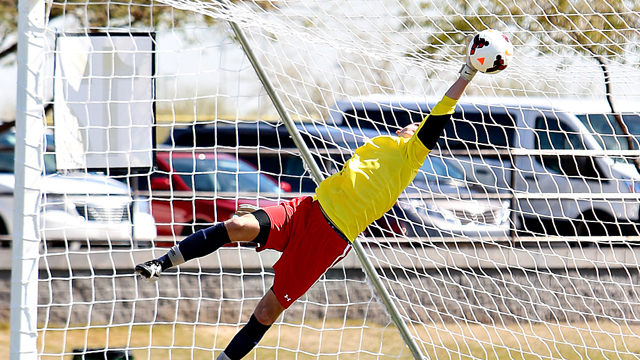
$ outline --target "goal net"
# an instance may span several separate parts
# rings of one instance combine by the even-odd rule
[[[210,255],[168,271],[153,285],[135,279],[134,265],[161,255],[190,233],[231,217],[239,204],[266,206],[315,191],[314,167],[325,177],[337,172],[358,146],[371,137],[390,134],[425,117],[456,78],[463,61],[465,37],[491,27],[508,35],[516,50],[509,68],[496,75],[478,74],[456,108],[453,118],[415,179],[389,211],[358,237],[363,256],[375,269],[365,273],[354,250],[279,318],[248,358],[413,358],[417,352],[426,358],[630,358],[640,352],[638,234],[640,207],[638,160],[640,129],[638,49],[640,9],[634,2],[576,1],[561,3],[539,0],[524,3],[493,1],[217,1],[179,0],[108,2],[44,1],[46,19],[28,28],[40,39],[38,56],[19,51],[16,62],[23,74],[37,73],[41,82],[19,76],[19,92],[30,106],[18,110],[16,132],[16,187],[22,213],[14,212],[13,265],[36,262],[38,278],[24,270],[14,273],[12,285],[33,297],[12,293],[12,360],[25,353],[48,359],[64,359],[83,353],[106,358],[120,352],[138,359],[214,359],[247,321],[262,295],[271,287],[277,251],[256,252],[252,246],[225,247]],[[32,118],[34,106],[48,116],[39,138],[19,121]],[[63,155],[66,162],[57,166],[58,175],[33,176],[33,172]],[[279,111],[284,110],[306,146],[297,148]],[[247,41],[243,49],[230,23],[243,30]],[[21,0],[21,16],[28,17],[29,1]],[[37,299],[23,284],[37,282]],[[267,89],[256,72],[262,72],[275,91]],[[83,187],[70,182],[84,176]],[[33,217],[36,234],[27,231]],[[26,316],[31,305],[38,317]],[[303,161],[308,150],[314,164]],[[41,185],[60,180],[58,187]]]

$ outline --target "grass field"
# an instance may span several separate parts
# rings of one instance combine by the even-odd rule
[[[452,324],[445,326],[435,326],[420,334],[422,340],[430,344],[426,349],[428,358],[436,359],[638,359],[640,351],[640,326],[622,326],[609,322],[597,322],[578,327],[566,325],[532,324],[497,329],[481,325],[467,324]],[[238,330],[233,326],[197,325],[177,324],[179,325],[125,326],[67,330],[48,329],[39,334],[38,345],[41,359],[72,360],[71,351],[76,348],[103,348],[108,345],[112,348],[130,347],[135,360],[161,360],[214,359]],[[411,359],[410,354],[394,327],[371,325],[363,328],[361,322],[348,323],[344,330],[342,321],[308,322],[303,326],[282,325],[273,327],[261,342],[255,358],[260,359]],[[0,325],[0,359],[9,359],[9,325]],[[253,352],[246,358],[254,358]]]

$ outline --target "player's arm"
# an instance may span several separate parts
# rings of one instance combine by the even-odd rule
[[[434,148],[445,127],[451,119],[453,113],[456,105],[476,72],[473,72],[471,76],[468,72],[465,76],[461,73],[460,77],[453,83],[444,96],[433,109],[429,115],[421,122],[416,131],[416,135],[425,147],[430,150]],[[468,71],[476,71],[470,68]]]
[[[459,77],[446,92],[443,98],[433,109],[429,115],[425,117],[421,123],[417,124],[412,124],[397,132],[398,135],[404,137],[410,137],[416,134],[419,140],[429,151],[434,148],[445,127],[451,119],[451,116],[454,112],[455,107],[458,101],[478,71],[471,63],[468,52],[464,63],[459,73]],[[471,40],[473,37],[467,37],[467,46]]]

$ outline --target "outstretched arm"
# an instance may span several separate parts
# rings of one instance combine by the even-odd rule
[[[466,76],[462,74],[451,86],[447,91],[441,101],[436,105],[428,116],[419,124],[413,124],[398,132],[399,136],[409,137],[414,135],[414,132],[427,149],[432,150],[435,146],[444,128],[450,120],[455,108],[456,103],[459,100],[469,84],[472,77]]]
[[[442,100],[438,103],[427,117],[420,123],[412,124],[396,132],[400,137],[411,138],[416,132],[421,142],[430,150],[432,150],[441,134],[444,128],[450,120],[457,102],[459,100],[469,84],[475,76],[478,70],[472,65],[468,53],[465,58],[465,62],[459,72],[459,77],[450,87],[445,94]],[[471,40],[473,37],[467,37],[467,46]]]
[[[445,96],[457,101],[458,100],[459,100],[470,82],[471,81],[466,79],[462,76],[460,76],[451,86],[445,94]]]

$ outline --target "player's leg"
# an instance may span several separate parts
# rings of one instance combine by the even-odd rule
[[[266,332],[284,310],[292,304],[301,296],[331,267],[349,251],[350,247],[347,241],[340,237],[323,216],[318,204],[309,197],[302,197],[273,207],[265,208],[263,213],[268,217],[271,228],[264,243],[260,242],[262,249],[270,249],[281,251],[282,255],[274,266],[275,276],[273,286],[260,301],[249,321],[238,333],[223,352],[219,355],[218,360],[238,360],[247,355],[258,343]]]
[[[269,290],[260,301],[251,317],[249,321],[235,336],[223,352],[217,358],[217,360],[237,360],[241,359],[249,353],[259,342],[267,331],[285,309],[280,303],[272,290]]]
[[[152,280],[156,280],[164,270],[181,264],[192,259],[205,256],[212,253],[221,247],[231,242],[246,242],[255,240],[261,232],[261,225],[255,214],[248,214],[240,217],[235,217],[224,222],[221,222],[205,229],[200,230],[190,235],[173,247],[164,255],[157,259],[151,260],[136,266],[135,271],[141,278]]]

